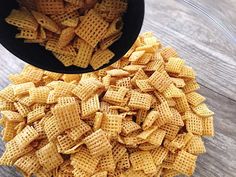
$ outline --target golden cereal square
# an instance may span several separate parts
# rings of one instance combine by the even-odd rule
[[[25,29],[32,30],[36,31],[38,27],[38,23],[37,22],[32,15],[27,12],[26,12],[22,10],[12,10],[10,15],[5,19],[7,23],[8,23],[17,27]]]
[[[98,110],[99,112],[100,106],[99,99],[97,94],[87,100],[86,101],[82,101],[81,103],[82,117],[86,117],[96,113]]]
[[[187,101],[192,105],[196,107],[197,106],[202,103],[207,99],[198,93],[196,92],[192,92],[187,94],[186,95]]]
[[[99,16],[96,11],[92,10],[90,10],[85,16],[85,17],[79,25],[75,31],[78,36],[84,40],[93,47],[97,47],[96,46],[106,33],[107,29],[109,25],[103,18]]]
[[[99,69],[99,68],[108,63],[109,63],[109,61],[116,55],[113,52],[108,49],[104,50],[99,50],[93,54],[95,55],[92,56],[92,60],[91,58],[90,64],[93,68],[95,70]]]
[[[165,70],[168,72],[178,74],[180,73],[185,63],[183,59],[171,57],[172,58],[169,58],[167,63],[165,67]]]
[[[151,106],[152,98],[149,94],[144,94],[137,92],[133,91],[131,95],[131,96],[128,106],[133,107],[131,108],[138,109],[149,110]]]
[[[47,100],[50,90],[49,88],[45,86],[40,86],[42,87],[35,88],[31,88],[29,91],[30,98],[32,102],[37,103],[46,103],[47,101]]]
[[[26,126],[20,133],[15,136],[14,140],[15,140],[17,145],[21,148],[23,149],[24,148],[27,146],[33,141],[38,138],[39,134],[38,133],[34,128],[30,126]]]
[[[210,110],[206,104],[204,103],[201,104],[195,107],[192,107],[192,109],[198,116],[205,117],[209,117],[214,115],[214,112]]]
[[[101,128],[103,130],[109,134],[113,137],[117,137],[117,135],[121,133],[122,127],[122,116],[120,115],[111,115],[107,114],[109,115],[105,115],[102,121]]]
[[[154,72],[148,80],[149,84],[150,84],[154,87],[157,88],[155,89],[162,93],[163,92],[170,86],[172,82],[170,78],[171,77],[168,77],[164,74],[157,71],[155,72]]]
[[[192,113],[191,112],[190,117],[187,121],[186,119],[186,127],[187,131],[197,135],[202,135],[203,131],[203,121],[202,121],[204,118],[199,117],[196,115]]]
[[[62,129],[66,130],[67,129],[75,127],[79,125],[80,125],[80,112],[78,107],[76,103],[69,103],[71,104],[60,105],[56,106],[52,111],[53,115]]]
[[[162,164],[163,160],[167,157],[168,153],[168,150],[164,148],[161,146],[157,148],[150,151],[151,154],[155,164],[158,166]]]
[[[100,156],[106,153],[112,149],[112,147],[107,137],[105,132],[102,130],[100,129],[88,136],[84,139],[84,143],[85,143],[89,150],[91,155],[94,156]]]
[[[214,136],[214,128],[213,121],[213,117],[206,117],[208,118],[204,118],[202,119],[203,129],[203,136]]]
[[[60,14],[64,12],[64,4],[63,0],[37,0],[36,2],[37,10],[42,13],[47,15],[56,14]]]
[[[74,168],[75,169],[84,169],[82,170],[89,174],[93,174],[94,173],[99,162],[99,158],[95,157],[92,156],[87,148],[83,147],[79,150],[79,151],[71,156],[71,164]]]
[[[110,172],[114,172],[116,167],[116,164],[115,164],[113,156],[112,151],[110,151],[108,152],[102,156],[101,160],[100,160],[98,165],[99,169],[104,170]]]
[[[81,124],[78,126],[72,128],[66,131],[66,132],[70,138],[74,140],[75,141],[76,141],[81,138],[81,136],[90,131],[91,129],[91,127],[83,121],[81,119]]]
[[[61,155],[58,153],[56,145],[52,143],[48,143],[48,144],[37,151],[36,150],[36,154],[38,158],[39,162],[43,167],[46,171],[50,171],[56,168],[63,163],[63,159]]]
[[[17,160],[14,164],[14,165],[25,173],[29,175],[31,175],[39,170],[41,166],[40,167],[39,159],[38,161],[36,154],[32,152],[33,153],[29,153],[23,156]]]
[[[92,53],[93,55],[94,48],[91,46],[86,42],[82,40],[80,41],[80,45],[78,53],[76,57],[76,59],[75,59],[73,64],[76,66],[83,68],[87,68],[92,58]]]
[[[188,176],[189,176],[193,175],[194,169],[195,171],[197,156],[195,156],[187,152],[182,150],[182,151],[179,152],[175,161],[173,164],[173,169],[179,172]]]

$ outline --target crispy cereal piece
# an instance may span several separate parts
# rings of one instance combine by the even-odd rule
[[[151,154],[155,164],[157,165],[155,166],[161,165],[163,161],[167,156],[168,152],[168,150],[164,148],[161,146],[157,148],[150,151]]]
[[[63,48],[60,48],[57,43],[58,42],[57,39],[51,39],[47,41],[46,46],[45,45],[46,50],[52,51],[54,55],[55,55],[54,53],[59,54],[65,56],[67,56],[71,58],[71,60],[75,58],[73,57],[76,57],[77,54],[76,51],[72,45],[70,44]],[[59,60],[62,62],[63,60],[64,59]],[[56,56],[57,58],[57,55]]]
[[[95,53],[92,57],[91,62],[90,60],[90,64],[93,68],[95,70],[99,69],[101,67],[106,64],[113,58],[115,54],[111,51],[108,49],[104,50],[99,50],[96,52]]]
[[[36,31],[38,27],[38,23],[37,22],[31,14],[25,11],[21,10],[12,10],[10,15],[5,19],[7,23],[15,26],[20,28]]]
[[[137,135],[137,138],[139,138],[143,140],[146,140],[152,133],[156,131],[158,127],[154,126],[150,128],[141,132],[141,133]]]
[[[75,36],[74,28],[70,27],[63,29],[60,35],[58,42],[58,46],[61,48],[65,47],[66,46],[72,41]]]
[[[38,133],[34,128],[30,126],[26,126],[20,133],[16,135],[14,139],[16,143],[19,147],[19,148],[23,148],[22,149],[29,145],[31,142],[38,138],[39,134]]]
[[[77,126],[80,125],[80,112],[76,103],[71,103],[69,104],[61,105],[57,105],[52,111],[53,115],[55,118],[57,122],[57,123],[61,130],[64,130],[72,128]]]
[[[166,47],[161,50],[161,54],[164,60],[167,61],[169,61],[167,60],[171,57],[178,57],[178,54],[175,49],[169,46]]]
[[[143,126],[142,124],[142,129],[145,130],[149,129],[157,119],[159,117],[159,113],[156,111],[151,111],[147,116],[144,121]]]
[[[186,66],[184,66],[181,71],[179,75],[179,77],[189,79],[195,79],[196,78],[196,74],[192,67]]]
[[[50,171],[56,168],[63,163],[63,159],[59,153],[58,153],[56,145],[52,143],[48,143],[48,144],[37,151],[36,150],[36,154],[38,158],[40,165],[44,166],[43,167],[46,171]]]
[[[9,121],[6,120],[5,122],[5,126],[4,128],[2,137],[3,141],[7,142],[12,140],[16,135],[16,131],[15,128],[17,124],[17,123]]]
[[[1,97],[4,101],[13,102],[14,102],[16,98],[14,94],[13,86],[12,85],[8,85],[8,86],[4,88],[4,89],[0,91],[0,99]]]
[[[100,89],[102,89],[104,87],[102,83],[98,80],[94,78],[91,78],[81,81],[80,82],[72,91],[73,95],[74,94],[83,101],[85,101],[94,94]]]
[[[84,139],[84,143],[85,143],[89,150],[91,155],[97,157],[102,155],[111,150],[112,147],[108,140],[106,135],[105,132],[100,129],[88,136]]]
[[[160,92],[162,93],[163,92],[170,86],[172,82],[170,78],[165,75],[164,74],[157,71],[155,72],[154,72],[148,80],[149,84],[150,84],[154,87]]]
[[[171,77],[171,79],[174,85],[178,88],[182,88],[186,85],[184,80],[180,78],[175,78]]]
[[[136,51],[134,52],[133,52],[129,58],[129,61],[133,62],[136,61],[142,57],[145,53],[145,51]]]
[[[16,95],[23,95],[29,93],[29,89],[36,87],[34,86],[36,85],[32,82],[28,82],[24,83],[15,85],[12,86],[14,94],[14,95],[18,96]]]
[[[103,113],[99,112],[96,112],[96,114],[94,120],[93,130],[96,131],[100,129],[101,127],[103,117]]]
[[[29,89],[30,100],[35,103],[46,103],[47,101],[47,100],[50,90],[49,88],[45,86],[40,86],[42,87],[33,88]]]
[[[182,127],[184,126],[184,123],[180,114],[175,108],[170,108],[171,111],[173,116],[172,117],[169,122],[171,124],[176,125]]]
[[[16,34],[15,38],[21,38],[26,39],[33,40],[37,39],[38,35],[38,32],[33,30],[23,29],[22,30],[21,28],[20,33]]]
[[[99,112],[100,106],[99,99],[97,94],[87,100],[86,101],[82,101],[81,103],[82,117],[87,117],[97,112],[98,110]]]
[[[68,66],[70,66],[74,64],[75,58],[75,57],[69,55],[65,55],[56,53],[53,53],[53,54],[63,65],[67,67]]]
[[[32,111],[28,113],[27,118],[27,123],[29,124],[34,122],[40,119],[45,116],[45,114],[44,107],[41,107],[37,108]]]
[[[104,170],[110,172],[114,172],[116,167],[116,164],[115,164],[113,156],[112,151],[110,151],[108,152],[102,156],[101,160],[100,160],[98,165],[99,169]]]
[[[34,152],[30,153],[29,153],[23,156],[17,160],[14,164],[14,166],[15,166],[21,170],[28,175],[30,175],[38,171],[40,168],[39,160],[37,158]]]
[[[169,58],[167,63],[165,67],[165,69],[166,71],[171,73],[180,74],[182,70],[182,67],[183,69],[185,63],[183,59],[179,58],[176,58],[172,57],[170,58]]]
[[[90,126],[85,123],[85,122],[81,120],[81,124],[78,126],[72,128],[66,131],[66,132],[69,136],[69,137],[75,141],[79,140],[81,137],[83,135],[91,130]]]
[[[115,103],[113,102],[118,103],[119,103],[123,102],[125,97],[129,90],[130,89],[128,89],[124,87],[110,87],[105,94],[103,98],[103,100],[108,102]]]
[[[25,80],[26,82],[30,82],[37,83],[42,79],[44,72],[44,71],[38,68],[34,67],[30,65],[26,65],[21,73],[21,75]]]
[[[127,149],[122,145],[118,143],[116,144],[115,145],[112,149],[113,158],[115,163],[116,165],[117,163],[127,151]]]
[[[177,112],[183,113],[189,110],[190,109],[187,99],[185,95],[182,95],[182,97],[176,98],[174,100],[176,103],[175,108],[179,111]]]
[[[203,103],[195,107],[192,107],[192,109],[198,116],[205,117],[209,117],[214,115],[214,112],[209,109],[206,104]]]
[[[75,170],[76,169],[84,169],[82,170],[89,174],[93,174],[94,173],[99,162],[99,158],[95,157],[92,156],[89,152],[89,150],[84,147],[82,147],[79,151],[71,156],[71,163]]]
[[[47,15],[56,14],[60,14],[64,13],[64,4],[63,0],[52,0],[54,1],[48,0],[39,0],[36,2],[37,10],[40,12]]]
[[[60,34],[61,32],[61,30],[59,26],[51,19],[45,15],[39,12],[33,11],[32,12],[32,13],[35,18],[40,25],[44,28],[48,30],[57,34]]]
[[[186,147],[187,151],[188,152],[192,154],[198,155],[206,152],[206,151],[203,140],[202,139],[200,136],[194,136],[187,145]]]
[[[122,116],[118,115],[106,115],[106,113],[102,121],[101,128],[103,130],[107,133],[111,135],[113,137],[117,137],[117,135],[121,133],[122,127]]]
[[[107,73],[107,74],[113,77],[122,77],[129,76],[129,72],[125,71],[121,69],[113,69],[105,72]]]
[[[102,171],[104,172],[98,172],[92,176],[90,177],[107,177],[108,173],[107,171]]]
[[[125,135],[127,135],[131,133],[140,129],[141,127],[136,123],[132,121],[126,121],[126,120],[122,122],[122,133]]]
[[[192,105],[196,107],[197,106],[202,103],[207,99],[198,93],[196,92],[192,92],[187,94],[186,95],[187,101]]]
[[[62,128],[62,126],[59,127],[59,125],[56,118],[52,116],[50,117],[49,118],[45,120],[44,125],[44,129],[48,139],[50,140],[48,141],[52,141],[53,140],[60,134],[64,131]]]
[[[156,168],[154,161],[150,152],[148,151],[139,151],[135,152],[131,154],[130,155],[130,160],[134,170],[136,171],[139,170],[143,170],[145,174],[155,173],[157,169]]]
[[[184,93],[187,93],[185,94],[192,92],[196,91],[196,90],[200,89],[200,87],[198,83],[194,80],[190,80],[190,81],[185,82],[186,84],[183,88]]]
[[[178,133],[180,129],[178,126],[170,124],[166,124],[162,126],[161,129],[165,131],[166,131],[166,135],[165,138],[171,140],[173,140],[176,136]]]
[[[196,115],[192,113],[190,114],[190,118],[186,120],[186,127],[187,131],[193,133],[193,134],[202,135],[203,129],[203,123],[202,119],[205,119],[200,117],[199,117]]]
[[[152,97],[148,94],[144,94],[137,92],[133,91],[131,95],[130,102],[129,100],[128,106],[133,108],[136,109],[140,109],[149,110],[151,105]]]
[[[100,43],[100,47],[103,51],[104,50],[108,48],[113,44],[120,39],[123,34],[124,33],[120,32],[116,34],[114,34],[114,35],[102,40]]]
[[[154,91],[155,90],[153,86],[150,85],[147,79],[145,80],[136,80],[136,84],[139,89],[143,92],[147,92]]]
[[[151,144],[155,145],[156,146],[160,146],[162,143],[166,134],[167,133],[163,130],[157,129],[159,130],[154,131],[147,139],[147,141]]]
[[[156,120],[155,125],[157,125],[159,127],[165,124],[171,120],[173,116],[173,115],[169,106],[167,102],[165,102],[167,101],[163,102],[159,105],[156,108],[157,112],[158,111],[160,115],[158,119]]]
[[[173,169],[176,170],[181,173],[189,176],[193,175],[196,165],[197,156],[195,156],[182,150],[182,151],[179,152],[177,157],[174,163],[173,164]]]
[[[117,87],[121,87],[132,88],[131,79],[130,77],[127,77],[120,79],[117,81],[116,80],[116,85]]]
[[[120,169],[129,169],[131,165],[129,159],[129,154],[130,153],[126,152],[124,154],[117,163],[117,168]]]
[[[71,148],[76,145],[76,142],[73,140],[67,135],[59,135],[57,138],[57,142],[58,142],[57,146],[58,152],[63,153]]]
[[[203,131],[202,135],[205,136],[212,136],[210,137],[214,136],[214,128],[213,121],[213,117],[206,117],[208,118],[203,118],[202,121]]]
[[[92,53],[93,55],[94,48],[88,44],[88,43],[83,40],[80,40],[80,44],[79,51],[73,64],[76,66],[84,68],[87,68],[92,58]]]
[[[97,47],[96,46],[106,33],[109,23],[103,20],[103,18],[98,15],[96,11],[92,10],[90,10],[85,16],[85,17],[79,25],[75,31],[78,36],[84,40],[93,47]]]
[[[163,95],[167,98],[178,98],[183,96],[185,94],[182,92],[183,91],[178,88],[173,84],[172,84],[170,85],[169,85],[163,93]]]
[[[2,116],[4,116],[8,121],[15,122],[21,122],[25,120],[23,116],[17,112],[11,111],[1,111]]]
[[[76,6],[81,6],[81,8],[84,4],[82,0],[65,0],[65,1],[70,3],[71,4],[75,5]]]

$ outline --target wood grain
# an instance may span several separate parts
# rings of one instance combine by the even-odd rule
[[[143,31],[153,31],[162,41],[166,45],[174,46],[180,54],[187,62],[191,66],[198,72],[198,80],[202,87],[200,93],[207,97],[207,102],[209,106],[215,113],[215,126],[216,136],[213,138],[205,139],[205,144],[208,152],[198,158],[198,165],[194,177],[236,177],[236,118],[235,120],[236,111],[236,43],[226,35],[225,31],[210,20],[204,15],[195,10],[188,5],[184,4],[184,0],[168,0],[164,1],[158,0],[146,0],[146,16]],[[236,33],[236,4],[235,0],[224,0],[220,1],[208,0],[196,0],[192,2],[198,5],[202,3],[205,10],[211,9],[211,16],[215,16],[228,30],[232,32],[232,38]],[[9,84],[7,77],[10,73],[15,73],[20,71],[24,63],[8,52],[0,44],[0,89]],[[0,167],[0,177],[21,177],[14,168],[4,167]],[[2,141],[0,141],[0,155],[3,151],[4,147]],[[211,7],[217,7],[213,10]]]

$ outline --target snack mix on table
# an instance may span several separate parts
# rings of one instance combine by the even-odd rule
[[[126,12],[128,4],[125,0],[103,0],[98,2],[97,0],[18,0],[20,6],[20,10],[12,10],[11,14],[6,18],[6,22],[17,27],[20,31],[15,37],[24,39],[25,43],[37,43],[42,46],[47,50],[51,51],[58,60],[66,66],[74,65],[83,68],[87,68],[90,64],[95,70],[110,62],[109,61],[116,55],[108,48],[122,36],[123,23],[122,18],[123,14]],[[98,62],[97,63],[97,58],[104,58]]]
[[[196,80],[196,75],[193,69],[185,64],[185,62],[172,47],[164,47],[151,32],[146,32],[139,37],[133,46],[123,58],[111,66],[97,72],[80,75],[71,75],[54,73],[26,65],[20,74],[13,74],[8,77],[12,83],[0,92],[0,108],[2,116],[0,123],[3,128],[2,138],[6,143],[6,149],[0,160],[1,165],[15,166],[24,176],[49,177],[133,177],[170,177],[182,174],[191,176],[195,171],[197,156],[206,152],[202,136],[214,136],[213,113],[204,102],[205,98],[196,91],[200,88]]]

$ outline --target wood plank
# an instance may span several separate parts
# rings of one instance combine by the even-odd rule
[[[143,31],[154,31],[157,36],[161,39],[164,44],[174,46],[179,52],[181,57],[185,59],[189,65],[193,67],[198,72],[199,82],[205,86],[232,99],[236,100],[236,49],[235,44],[229,42],[219,30],[213,30],[217,28],[206,19],[199,18],[195,13],[176,1],[163,1],[149,0],[147,2],[145,22],[143,29]]]

